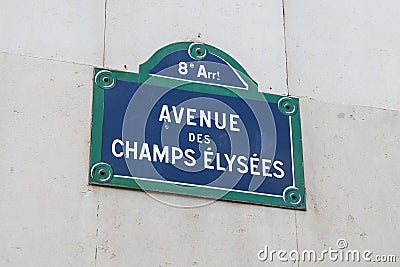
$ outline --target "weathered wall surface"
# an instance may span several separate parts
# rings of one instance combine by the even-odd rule
[[[338,238],[345,238],[352,249],[371,250],[378,254],[397,254],[399,262],[400,217],[397,193],[400,189],[400,113],[400,77],[400,40],[395,27],[400,21],[396,13],[399,4],[395,1],[334,1],[291,1],[269,0],[264,3],[241,1],[171,1],[146,2],[118,1],[61,1],[20,1],[0,3],[0,78],[3,86],[1,92],[0,169],[3,175],[0,191],[0,266],[263,266],[271,263],[257,260],[257,251],[268,245],[272,250],[313,249],[320,251],[330,246],[335,248]],[[90,132],[92,81],[93,65],[121,69],[125,63],[130,71],[135,71],[154,51],[168,43],[189,40],[207,42],[222,49],[238,60],[259,84],[262,91],[301,97],[301,109],[305,175],[308,210],[304,212],[219,201],[200,208],[184,209],[164,205],[142,192],[87,186]],[[174,201],[194,203],[199,200],[180,196],[162,195]],[[316,263],[281,263],[275,260],[271,265],[312,266]]]

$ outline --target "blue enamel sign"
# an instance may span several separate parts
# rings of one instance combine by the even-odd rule
[[[159,50],[145,63],[140,66],[139,74],[102,69],[94,69],[94,84],[90,184],[165,192],[299,209],[305,209],[305,200],[299,106],[299,102],[296,98],[260,93],[256,84],[242,67],[231,57],[217,48],[207,45],[187,42],[173,44]]]

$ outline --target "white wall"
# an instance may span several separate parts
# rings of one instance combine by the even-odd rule
[[[329,1],[307,0],[303,1],[287,0],[285,3],[288,61],[290,94],[307,97],[328,102],[367,106],[398,110],[400,105],[400,93],[398,88],[400,84],[400,74],[398,76],[400,51],[400,36],[397,29],[400,19],[398,15],[398,1],[393,0],[379,1],[375,0],[357,1],[340,0],[336,1]]]
[[[84,1],[10,1],[0,3],[0,78],[2,82],[0,114],[0,169],[4,175],[0,188],[0,266],[264,266],[269,263],[257,260],[257,251],[267,245],[272,249],[314,249],[318,251],[335,246],[338,238],[346,238],[351,248],[360,250],[369,249],[379,254],[400,254],[399,204],[396,193],[400,190],[400,124],[399,103],[400,40],[396,27],[400,21],[397,1],[318,1],[284,1],[285,13],[280,0],[270,0],[263,3],[243,1],[146,1],[136,2],[124,0]],[[301,97],[301,111],[306,189],[308,208],[306,212],[219,201],[201,208],[181,209],[163,205],[142,192],[87,186],[90,133],[92,78],[93,65],[121,69],[127,63],[129,71],[135,71],[154,51],[168,43],[188,40],[204,41],[220,48],[238,60],[259,84],[262,91]],[[195,202],[194,198],[170,195],[162,195],[174,201]],[[292,266],[314,266],[312,262],[281,264]]]

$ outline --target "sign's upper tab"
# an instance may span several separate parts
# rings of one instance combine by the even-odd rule
[[[255,83],[238,63],[227,54],[216,48],[208,45],[197,43],[184,42],[165,47],[156,52],[147,62],[141,65],[141,75],[146,75],[182,81],[194,82],[204,84],[215,85],[246,90],[250,87],[258,88]]]

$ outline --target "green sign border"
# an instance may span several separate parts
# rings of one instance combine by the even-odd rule
[[[99,68],[94,68],[92,115],[92,122],[90,164],[89,184],[123,188],[165,192],[234,201],[302,210],[306,210],[301,128],[299,104],[299,98],[269,94],[258,92],[258,85],[248,74],[240,64],[226,53],[210,45],[187,42],[178,42],[166,46],[158,50],[144,63],[140,65],[139,74]],[[112,167],[106,163],[101,163],[103,117],[104,111],[104,91],[113,87],[117,80],[139,83],[144,83],[182,90],[197,91],[206,93],[239,97],[234,91],[240,91],[240,97],[248,99],[266,101],[277,104],[281,112],[291,117],[291,127],[293,170],[295,186],[287,187],[282,197],[223,189],[204,187],[196,185],[184,185],[154,180],[140,180],[140,187],[135,177],[130,178],[114,175]],[[151,76],[149,72],[155,66],[166,56],[175,51],[182,50],[190,51],[193,46],[197,46],[225,60],[230,66],[234,68],[241,77],[248,85],[248,90],[227,88],[221,86],[196,83],[195,90],[192,84],[172,79]]]

